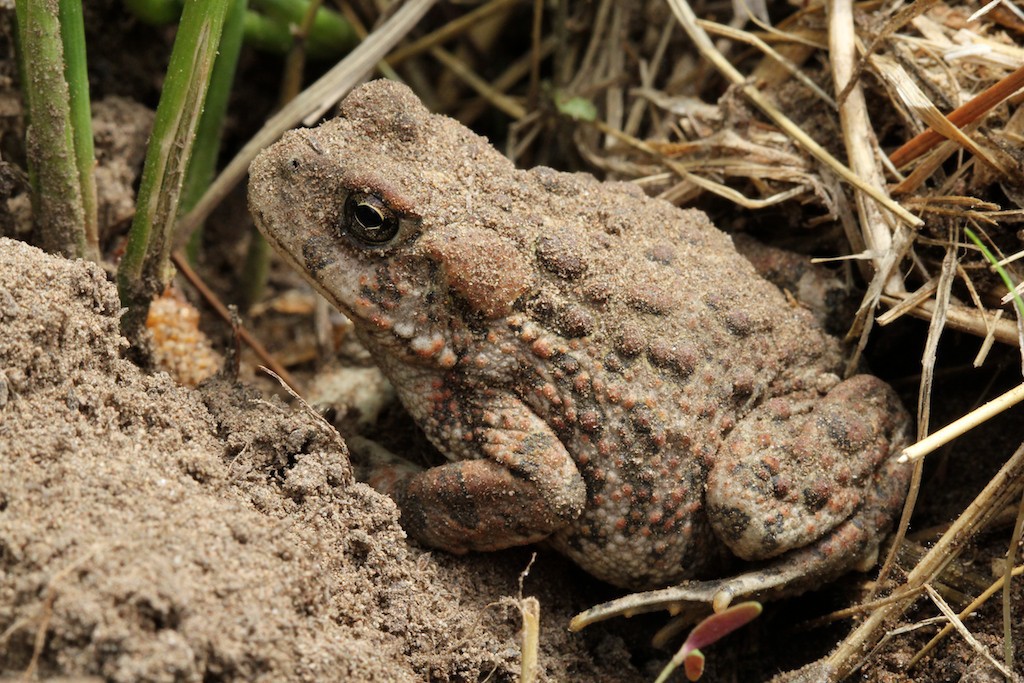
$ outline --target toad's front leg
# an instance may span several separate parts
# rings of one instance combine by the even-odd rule
[[[408,468],[387,467],[375,472],[368,483],[395,500],[401,511],[401,525],[411,537],[426,545],[457,553],[495,550],[539,541],[579,517],[586,502],[586,488],[574,460],[548,426],[517,398],[507,394],[487,394],[460,400],[424,423],[433,442],[451,458],[468,458],[416,472]]]

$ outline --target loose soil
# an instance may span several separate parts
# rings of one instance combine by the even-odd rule
[[[121,357],[125,344],[119,333],[120,305],[114,288],[97,266],[53,257],[22,243],[0,238],[0,646],[0,673],[94,674],[110,681],[200,681],[223,680],[316,681],[517,680],[519,668],[518,573],[530,563],[526,551],[452,561],[409,546],[399,526],[394,503],[353,479],[344,442],[319,416],[284,405],[228,380],[214,380],[193,391],[178,386],[165,374],[147,375]],[[531,573],[527,586],[542,601],[542,680],[643,680],[629,663],[623,642],[605,632],[570,637],[563,624],[586,604],[566,586],[565,569],[549,562]]]

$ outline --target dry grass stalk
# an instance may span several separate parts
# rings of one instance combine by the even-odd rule
[[[941,127],[933,125],[931,129],[918,135],[893,152],[889,157],[891,162],[897,167],[913,161],[944,138],[960,139],[955,133],[951,135],[943,135],[946,123],[958,129],[976,120],[1019,90],[1024,87],[1024,65],[1003,78],[939,121]]]
[[[994,658],[990,652],[972,635],[957,615],[942,598],[931,586],[926,584],[925,588],[933,602],[967,643],[978,653],[982,656],[1004,676],[1009,680],[1015,680],[1012,671],[1012,664],[1005,665]]]
[[[1004,564],[1003,577],[1002,611],[1003,621],[1003,640],[1004,660],[1007,668],[1012,671],[1015,669],[1014,662],[1014,646],[1012,620],[1011,587],[1013,572],[1013,562],[1017,555],[1017,551],[1024,529],[1024,496],[1019,505]]]
[[[1016,326],[1012,321],[996,318],[995,314],[985,311],[979,311],[956,305],[952,305],[947,309],[945,324],[950,329],[968,333],[983,338],[990,334],[999,342],[1014,346],[1018,346],[1018,334]],[[906,311],[906,313],[923,320],[931,320],[934,314],[934,301],[924,301]],[[898,304],[903,301],[905,297],[894,297],[882,296],[881,302],[890,306]]]
[[[947,250],[936,286],[935,304],[937,311],[930,322],[926,343],[921,362],[922,370],[919,391],[917,417],[918,440],[929,434],[929,427],[935,362],[938,343],[944,329],[945,313],[949,306],[949,299],[956,270],[956,250],[951,246]],[[876,583],[876,587],[884,585],[895,564],[895,559],[906,535],[918,496],[923,474],[923,463],[917,462],[914,466],[911,482],[900,519],[895,532],[891,548],[882,565]],[[856,94],[856,89],[850,95]]]
[[[786,116],[767,98],[760,91],[746,83],[745,78],[714,46],[705,32],[699,26],[691,7],[683,0],[667,0],[677,18],[704,57],[713,63],[715,67],[764,113],[801,146],[850,184],[876,200],[906,224],[919,227],[922,221],[908,212],[876,187],[867,184],[852,170],[829,153]]]
[[[959,621],[965,619],[975,612],[982,606],[997,592],[1001,590],[1006,582],[1006,575],[1000,577],[968,605],[957,614]],[[933,649],[943,639],[955,628],[951,621],[939,631],[922,649],[918,651],[908,664],[906,668],[910,670]],[[1024,565],[1012,568],[1011,576],[1019,576],[1024,574]]]
[[[261,341],[244,327],[237,325],[237,311],[233,314],[217,295],[199,276],[192,268],[187,259],[181,251],[174,251],[171,256],[172,260],[179,273],[195,288],[210,307],[214,310],[221,319],[232,326],[239,340],[245,343],[270,370],[292,391],[302,393],[302,387],[295,377],[268,351]]]
[[[845,147],[852,171],[878,192],[887,196],[882,172],[876,161],[878,144],[874,135],[865,97],[860,86],[850,86],[856,62],[857,51],[851,0],[838,0],[833,3],[829,18],[829,56],[833,79],[837,91],[848,92],[839,107],[839,116]],[[874,256],[874,274],[884,283],[880,289],[889,295],[906,291],[898,274],[892,272],[893,260],[884,258],[892,249],[892,232],[895,226],[891,225],[879,201],[858,185],[856,195],[860,232],[858,236],[850,236],[851,245],[863,244]],[[877,301],[870,301],[870,310],[874,309]]]
[[[903,590],[917,590],[935,580],[980,530],[984,529],[1003,508],[1016,500],[1024,486],[1024,444],[1007,461],[984,489],[907,575]],[[858,667],[869,649],[880,639],[887,627],[909,607],[909,602],[887,604],[872,612],[839,646],[826,660],[831,680],[841,680]]]
[[[1020,385],[991,401],[904,449],[900,457],[901,461],[910,462],[918,460],[1011,407],[1024,400],[1024,385]]]
[[[1003,173],[1009,172],[1002,164],[963,132],[957,123],[943,115],[901,65],[891,58],[882,56],[871,56],[871,61],[877,72],[892,89],[896,96],[902,100],[903,104],[928,125],[935,138],[929,137],[926,132],[910,141],[890,155],[890,160],[894,166],[899,167],[914,159],[921,154],[930,140],[936,142],[944,138],[954,141],[968,151],[980,157]],[[915,144],[915,140],[923,141]],[[916,153],[919,148],[922,152]],[[909,150],[901,153],[903,149]]]
[[[519,600],[518,604],[522,619],[522,635],[521,668],[520,679],[521,683],[531,683],[538,679],[539,654],[539,638],[540,604],[537,598],[530,596]]]

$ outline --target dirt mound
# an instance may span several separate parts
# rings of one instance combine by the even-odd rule
[[[502,607],[492,604],[517,591],[517,577],[510,560],[437,558],[406,545],[392,502],[353,480],[344,444],[324,422],[224,380],[193,391],[175,386],[166,375],[149,376],[121,357],[118,298],[100,268],[55,258],[20,243],[0,238],[0,677],[32,669],[43,675],[98,675],[113,681],[290,680],[514,680],[519,674],[518,617],[507,598]],[[568,636],[563,629],[568,615],[580,607],[560,598],[557,577],[541,579],[543,680],[638,679],[607,635]],[[591,646],[605,653],[595,664]]]

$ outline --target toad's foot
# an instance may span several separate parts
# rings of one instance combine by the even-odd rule
[[[396,481],[408,478],[422,472],[424,468],[394,453],[375,441],[359,435],[352,435],[345,438],[350,454],[355,478],[370,485],[374,489],[384,492],[393,489]]]

